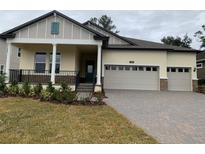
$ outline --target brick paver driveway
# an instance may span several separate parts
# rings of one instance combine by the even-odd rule
[[[139,91],[117,90],[106,90],[106,94],[108,98],[106,100],[107,103],[121,113],[131,121],[137,125],[145,130],[144,131],[156,138],[160,143],[205,143],[205,95],[196,93],[188,92],[169,92],[147,91]]]

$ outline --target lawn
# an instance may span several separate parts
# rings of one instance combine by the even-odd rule
[[[44,102],[40,102],[36,100],[21,98],[4,98],[0,100],[0,143],[71,143],[139,143],[157,143],[157,141],[148,135],[141,129],[132,124],[125,118],[118,113],[110,107],[106,105],[101,106],[61,105],[53,104]]]

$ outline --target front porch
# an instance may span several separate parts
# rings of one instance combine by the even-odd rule
[[[10,43],[8,46],[7,62],[9,59],[9,46],[13,45],[19,48],[21,56],[20,57],[20,69],[10,69],[10,67],[6,67],[6,74],[8,78],[8,83],[17,82],[19,83],[28,82],[31,84],[36,84],[40,83],[44,85],[51,81],[55,85],[59,86],[62,82],[66,83],[73,88],[71,89],[77,90],[77,87],[82,83],[86,84],[93,85],[93,91],[101,91],[101,83],[100,74],[98,74],[101,70],[101,45],[81,45],[59,44],[47,44],[25,43]],[[100,85],[100,90],[98,89]],[[97,61],[100,59],[100,62]]]

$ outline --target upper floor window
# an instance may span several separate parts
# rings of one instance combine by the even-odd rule
[[[59,24],[61,23],[57,22],[52,22],[51,27],[51,34],[59,34]]]
[[[46,65],[46,53],[36,53],[35,58],[35,72],[38,73],[45,73]]]
[[[203,68],[203,63],[197,63],[197,69]]]

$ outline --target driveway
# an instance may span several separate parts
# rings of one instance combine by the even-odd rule
[[[108,97],[106,100],[107,104],[111,106],[126,117],[132,122],[138,126],[142,128],[149,134],[156,138],[160,143],[205,143],[205,95],[197,93],[189,92],[170,92],[148,91],[110,90],[106,90],[106,96]]]

